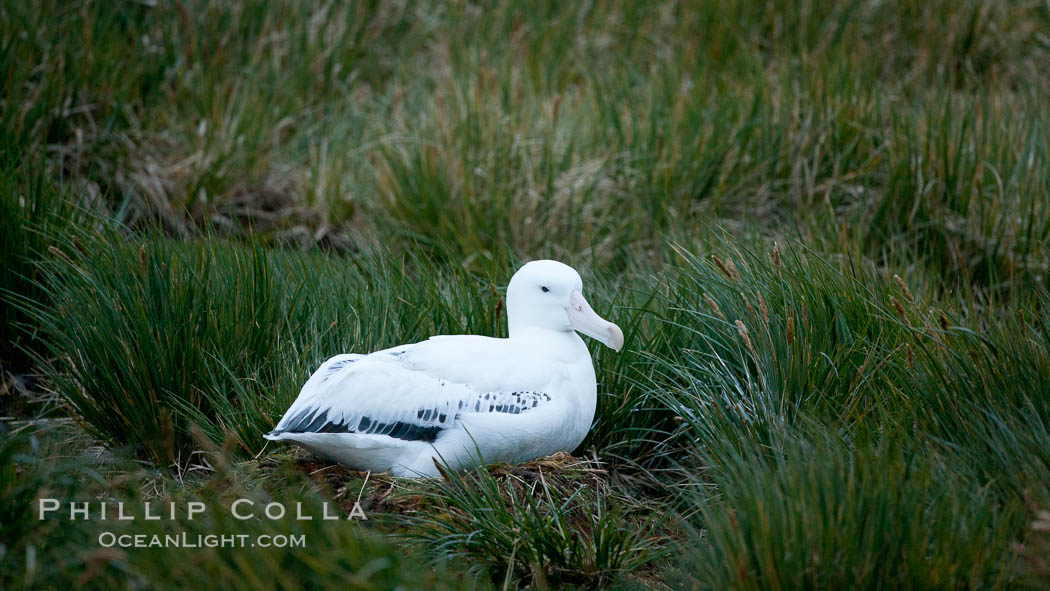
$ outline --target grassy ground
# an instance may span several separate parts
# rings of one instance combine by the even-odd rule
[[[549,4],[394,2],[0,2],[0,363],[0,456],[0,587],[87,587],[534,588],[1023,588],[1050,585],[1050,290],[1050,10],[1044,1],[820,1]],[[557,257],[581,269],[593,306],[626,330],[625,351],[594,350],[600,405],[591,433],[574,455],[415,483],[353,473],[262,441],[312,369],[333,353],[367,351],[444,332],[506,335],[502,291],[517,264],[538,257]],[[368,522],[222,521],[133,522],[133,533],[304,533],[307,551],[101,549],[96,538],[109,523],[35,520],[37,497],[229,504],[235,498],[367,505]]]

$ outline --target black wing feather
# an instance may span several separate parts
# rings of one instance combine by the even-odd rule
[[[345,422],[328,420],[328,411],[315,408],[306,408],[288,421],[287,427],[271,432],[271,436],[287,433],[335,433],[380,434],[407,441],[421,441],[432,444],[442,432],[457,421],[463,412],[483,413],[491,412],[517,415],[535,408],[541,403],[551,401],[550,395],[542,392],[527,391],[513,392],[490,392],[478,395],[473,405],[459,401],[458,409],[452,416],[453,421],[448,421],[449,415],[437,408],[419,409],[408,415],[414,419],[383,422],[374,420],[368,416],[361,416],[355,425],[353,419]]]

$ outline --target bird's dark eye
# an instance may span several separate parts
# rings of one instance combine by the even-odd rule
[[[546,286],[541,286],[541,288],[542,292],[546,293],[550,291],[550,288]]]

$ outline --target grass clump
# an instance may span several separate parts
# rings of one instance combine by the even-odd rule
[[[59,457],[53,444],[54,435],[42,437],[40,433],[30,429],[11,431],[6,424],[0,424],[5,429],[0,435],[0,562],[0,584],[6,589],[57,587],[73,579],[81,563],[80,554],[94,542],[89,531],[76,522],[41,522],[38,517],[38,498],[55,498],[64,501],[83,498],[91,491],[97,489],[104,480],[98,472],[74,459]]]
[[[208,457],[216,469],[194,477],[193,491],[186,488],[191,479],[181,481],[112,456],[64,456],[71,451],[62,431],[30,429],[2,435],[0,455],[5,461],[0,470],[0,509],[3,513],[0,580],[6,589],[54,588],[73,580],[82,589],[109,589],[127,587],[158,589],[210,588],[238,589],[285,588],[320,589],[363,589],[390,588],[437,589],[478,588],[468,581],[449,576],[441,569],[424,570],[408,553],[370,532],[364,522],[345,519],[347,513],[336,503],[326,511],[341,518],[334,521],[321,520],[326,499],[307,487],[274,495],[242,482],[238,470],[224,459],[223,453],[210,448]],[[118,536],[139,536],[144,545],[172,536],[190,541],[186,546],[107,547],[109,535]],[[38,519],[39,498],[59,499],[62,509]],[[89,503],[90,519],[69,519],[69,502]],[[204,536],[243,536],[244,547],[205,542]],[[272,502],[286,507],[283,518],[266,518],[264,508]],[[235,517],[230,503],[245,498],[238,511],[257,515],[247,521]],[[189,503],[200,503],[204,510],[193,519],[184,519]],[[112,518],[119,501],[134,520],[124,521]],[[150,502],[160,520],[146,519],[145,502]],[[167,509],[174,506],[181,516],[169,520]],[[102,518],[100,505],[109,502],[108,519]],[[296,510],[314,519],[297,520]]]
[[[545,588],[569,585],[604,586],[641,574],[647,565],[663,553],[656,516],[612,490],[602,470],[563,454],[517,467],[482,468],[464,474],[444,470],[441,484],[423,493],[430,502],[426,512],[406,515],[404,537],[423,544],[438,556],[470,558],[488,571],[495,584],[528,584]]]
[[[195,423],[217,442],[233,436],[241,450],[255,454],[261,447],[260,434],[268,431],[294,398],[309,373],[334,353],[372,351],[442,333],[499,332],[499,299],[487,281],[450,269],[423,278],[411,261],[390,256],[361,254],[355,258],[268,251],[257,245],[239,245],[220,241],[178,242],[161,239],[126,240],[118,234],[105,231],[56,246],[42,272],[42,289],[49,305],[26,305],[37,321],[48,327],[47,355],[40,357],[53,377],[51,387],[67,402],[96,437],[115,444],[133,446],[144,456],[164,464],[186,460],[194,447],[189,427]]]
[[[30,352],[39,346],[38,337],[39,328],[18,305],[18,300],[42,301],[45,296],[38,285],[39,275],[37,263],[48,256],[48,250],[69,228],[74,227],[82,217],[75,207],[67,189],[57,187],[39,171],[31,173],[13,165],[0,165],[0,239],[0,265],[4,270],[0,283],[0,368],[14,374],[24,374],[31,369]]]
[[[702,2],[664,7],[626,0],[584,9],[565,5],[533,12],[506,1],[486,8],[444,3],[204,3],[187,10],[168,4],[126,6],[30,4],[0,11],[0,37],[11,76],[3,81],[6,149],[108,201],[115,216],[134,224],[158,218],[169,232],[190,236],[212,226],[240,236],[249,231],[294,244],[335,246],[386,241],[426,244],[436,256],[492,262],[509,253],[522,257],[584,254],[602,265],[622,268],[643,251],[647,260],[666,261],[665,237],[683,240],[714,219],[731,226],[804,237],[836,249],[859,242],[859,253],[888,264],[919,258],[943,270],[947,288],[971,281],[988,287],[1013,278],[1032,280],[1047,269],[1046,134],[1046,8],[1036,2],[834,3]]]
[[[1008,581],[1014,557],[1007,544],[1018,523],[1018,504],[1002,507],[991,492],[969,479],[961,479],[943,457],[902,452],[892,443],[856,449],[832,434],[810,438],[785,437],[773,449],[741,448],[732,455],[700,453],[711,465],[695,483],[695,546],[683,554],[683,578],[696,589],[790,589],[854,587],[864,589],[905,588],[998,588]]]
[[[914,413],[920,426],[958,463],[972,467],[988,485],[1000,490],[1004,497],[1016,499],[1029,496],[1039,503],[1046,503],[1050,497],[1050,486],[1044,476],[1050,469],[1050,398],[1050,292],[1039,290],[1019,308],[993,306],[973,311],[969,323],[945,316],[929,319],[916,337],[916,370],[907,383]]]
[[[695,529],[684,551],[682,583],[705,588],[814,588],[852,584],[864,587],[1008,588],[1022,580],[1010,541],[1023,534],[1024,504],[1045,502],[1045,423],[1050,416],[1042,401],[1046,394],[1045,291],[1013,294],[1033,313],[1011,313],[965,301],[931,306],[927,294],[913,290],[899,277],[887,280],[852,267],[777,248],[770,256],[740,247],[708,261],[688,256],[675,306],[661,319],[683,334],[683,349],[659,352],[653,360],[653,393],[680,421],[674,455],[692,491],[685,501]]]

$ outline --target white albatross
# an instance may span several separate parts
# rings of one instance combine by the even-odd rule
[[[513,275],[506,292],[509,339],[469,335],[442,336],[369,354],[342,354],[328,360],[310,377],[297,398],[267,439],[293,442],[319,455],[358,470],[389,471],[395,476],[426,477],[438,475],[435,458],[454,469],[469,468],[483,462],[521,462],[563,451],[571,452],[587,435],[596,407],[596,377],[588,349],[577,331],[619,351],[625,339],[620,328],[598,316],[583,296],[581,278],[573,268],[557,261],[543,260],[527,263]]]

